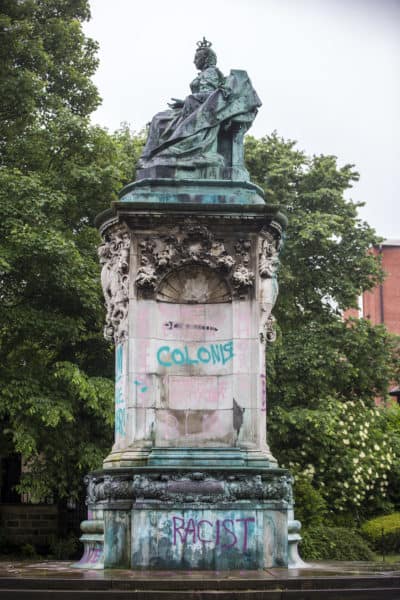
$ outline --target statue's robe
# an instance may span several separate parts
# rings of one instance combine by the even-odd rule
[[[186,98],[182,107],[161,112],[155,115],[150,126],[148,138],[139,163],[140,167],[161,164],[187,167],[208,166],[223,166],[225,160],[217,151],[217,141],[220,127],[228,127],[232,120],[240,116],[242,121],[251,124],[261,103],[245,71],[234,71],[225,79],[216,67],[208,67],[191,84],[192,94]]]

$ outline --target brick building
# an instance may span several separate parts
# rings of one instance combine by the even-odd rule
[[[386,274],[386,278],[383,283],[369,292],[363,293],[363,316],[371,320],[372,324],[384,323],[390,332],[400,335],[400,240],[387,240],[373,250],[374,252],[381,255],[383,268]]]
[[[386,275],[384,282],[370,291],[364,292],[360,298],[359,307],[358,311],[354,309],[347,310],[344,316],[363,317],[370,320],[374,325],[379,324],[385,324],[389,332],[400,335],[400,240],[385,240],[383,243],[373,248],[374,253],[381,256],[382,265]],[[392,388],[389,393],[392,396],[400,403],[400,386]]]
[[[370,291],[364,292],[360,299],[359,311],[352,309],[346,312],[346,316],[363,317],[368,319],[374,324],[385,324],[388,330],[392,333],[400,335],[400,240],[386,240],[381,244],[373,248],[374,253],[381,256],[383,268],[386,274],[384,282]]]

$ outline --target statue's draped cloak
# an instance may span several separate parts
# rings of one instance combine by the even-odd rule
[[[171,164],[188,166],[209,165],[223,165],[223,157],[217,153],[217,138],[221,126],[229,126],[229,122],[240,115],[244,121],[251,123],[261,102],[245,71],[233,71],[222,83],[218,70],[214,67],[210,67],[193,81],[191,86],[193,93],[186,98],[182,108],[171,109],[156,114],[151,123],[147,142],[141,158],[141,165],[151,164]]]

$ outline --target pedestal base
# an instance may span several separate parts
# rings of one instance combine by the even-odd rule
[[[104,568],[205,569],[257,569],[288,566],[288,512],[292,507],[291,477],[285,469],[228,468],[220,469],[211,467],[197,472],[190,468],[154,467],[138,468],[105,470],[90,474],[88,484],[88,502],[91,513],[97,520],[100,513],[104,516]]]

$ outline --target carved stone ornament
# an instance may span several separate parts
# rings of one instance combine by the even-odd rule
[[[278,294],[279,287],[278,286],[277,273],[279,266],[279,256],[282,246],[282,228],[280,224],[273,220],[268,226],[263,228],[260,232],[259,243],[259,263],[260,285],[259,299],[260,303],[260,339],[262,343],[269,342],[274,342],[276,338],[275,323],[275,319],[271,314],[272,309],[275,304]]]
[[[85,480],[87,487],[87,494],[86,503],[92,505],[98,502],[112,502],[130,500],[137,502],[156,501],[170,503],[181,503],[214,504],[219,502],[250,501],[266,502],[273,501],[278,501],[290,504],[293,502],[292,489],[292,477],[287,474],[263,475],[259,474],[251,475],[238,473],[230,475],[222,472],[204,473],[200,472],[184,473],[176,471],[172,473],[158,472],[128,475],[120,475],[88,476]]]
[[[277,335],[275,326],[276,320],[274,316],[270,314],[267,320],[266,327],[266,338],[267,342],[271,343],[275,341]]]
[[[233,285],[236,290],[238,295],[241,295],[254,285],[255,274],[248,268],[250,261],[251,242],[248,240],[239,240],[235,245],[235,249],[237,260],[237,265],[233,273],[232,278]]]
[[[106,339],[117,343],[123,341],[127,336],[127,328],[129,281],[129,266],[130,236],[129,232],[123,229],[115,229],[108,233],[104,243],[99,246],[98,251],[98,255],[102,266],[101,277],[101,282],[105,301],[106,311],[106,323],[104,329],[104,335]]]
[[[231,300],[232,294],[241,293],[254,285],[254,275],[247,267],[251,242],[245,240],[237,250],[235,259],[227,250],[225,241],[216,238],[207,227],[187,218],[173,235],[146,238],[139,243],[140,265],[135,280],[138,292],[146,298],[153,297],[166,302],[225,302]]]
[[[279,256],[282,246],[282,228],[280,224],[275,221],[272,221],[269,226],[262,229],[260,233],[261,239],[261,244],[259,256],[259,273],[262,278],[269,278],[276,277],[279,264]]]

